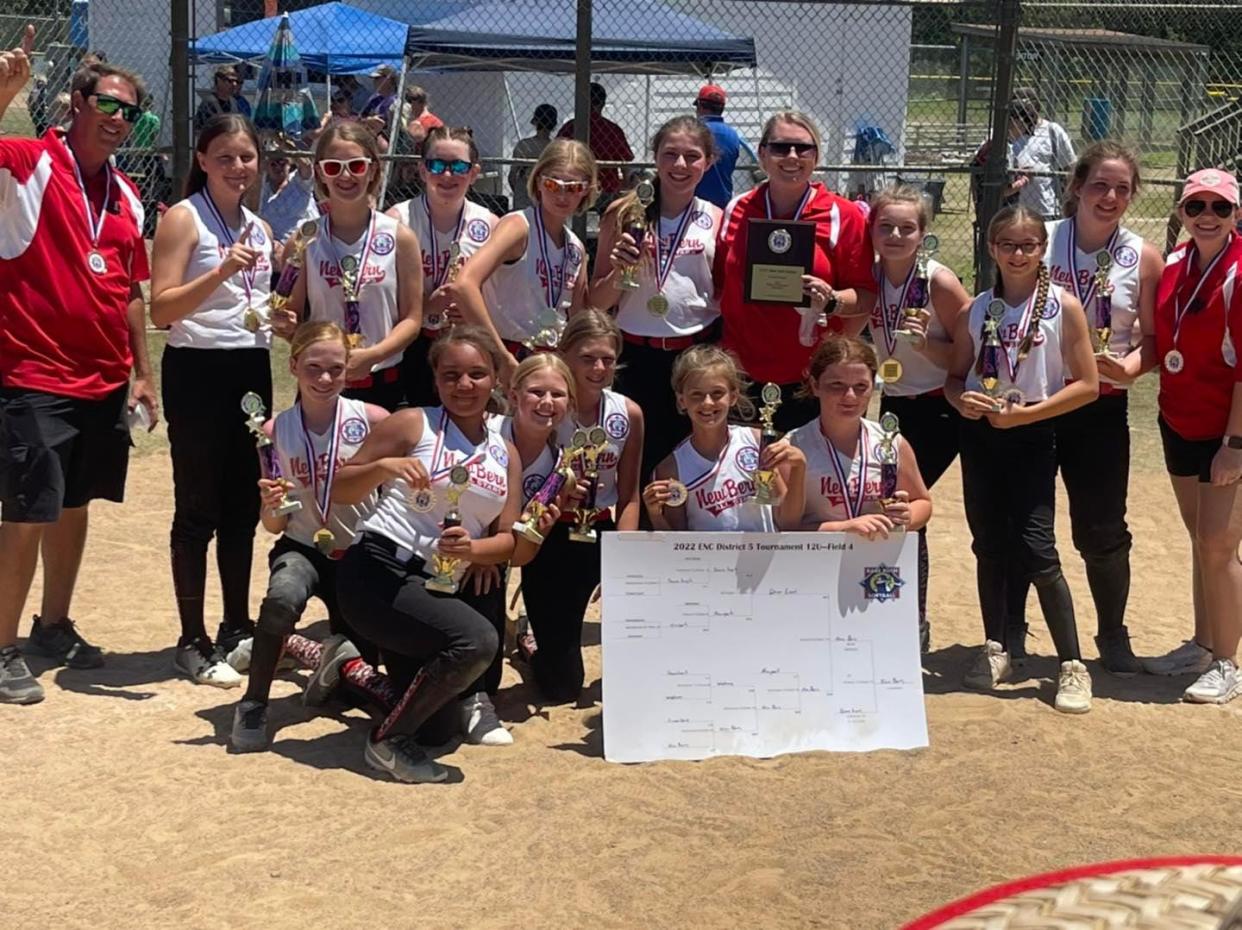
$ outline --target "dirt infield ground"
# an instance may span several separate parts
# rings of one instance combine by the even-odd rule
[[[361,761],[367,722],[356,710],[311,717],[300,707],[295,682],[278,680],[271,711],[277,735],[270,753],[236,757],[225,750],[236,692],[221,692],[174,677],[171,654],[177,627],[166,552],[172,506],[170,464],[161,443],[147,440],[133,462],[126,504],[97,506],[74,615],[89,636],[110,650],[107,668],[91,672],[36,668],[49,693],[41,706],[0,708],[0,815],[4,824],[0,911],[11,928],[476,928],[828,928],[886,930],[976,888],[1030,873],[1109,858],[1239,851],[1239,704],[1222,709],[1179,704],[1185,680],[1113,679],[1091,662],[1097,699],[1091,715],[1071,719],[1051,710],[1053,659],[1032,659],[1028,678],[991,697],[962,693],[957,687],[969,650],[980,638],[973,573],[956,469],[938,486],[932,532],[934,652],[925,663],[931,746],[926,751],[620,766],[602,760],[598,625],[587,626],[588,689],[582,707],[538,710],[514,669],[508,668],[498,707],[517,737],[510,748],[464,747],[444,757],[457,776],[448,786],[406,786],[376,779]],[[1135,412],[1136,459],[1131,499],[1135,574],[1129,621],[1140,654],[1158,653],[1178,643],[1189,628],[1188,550],[1158,458],[1148,387]],[[1063,512],[1059,527],[1087,654],[1095,619]],[[267,538],[256,553],[253,604],[258,607]],[[1036,625],[1035,652],[1050,653],[1047,632]],[[218,591],[211,591],[208,616],[218,616]]]

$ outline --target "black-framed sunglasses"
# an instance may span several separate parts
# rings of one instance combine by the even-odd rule
[[[434,175],[441,175],[449,173],[459,176],[468,174],[473,166],[469,161],[459,159],[451,160],[436,158],[431,158],[423,161],[428,172]]]
[[[1218,218],[1227,219],[1231,217],[1236,209],[1234,205],[1222,200],[1215,200],[1209,203],[1198,199],[1186,201],[1182,204],[1182,208],[1188,217],[1197,217],[1210,207],[1212,213]]]
[[[142,115],[142,108],[135,104],[131,104],[110,95],[102,94],[92,95],[95,109],[103,115],[112,116],[119,112],[123,120],[130,124],[135,123]]]
[[[773,155],[779,157],[787,156],[791,151],[800,158],[816,153],[818,148],[816,144],[812,142],[770,141],[762,144],[763,148]]]

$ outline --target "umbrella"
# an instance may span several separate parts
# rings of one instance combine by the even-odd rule
[[[306,83],[306,75],[293,36],[288,14],[282,14],[258,80],[258,98],[254,113],[254,123],[259,129],[276,131],[300,141],[304,133],[319,126],[319,115]]]

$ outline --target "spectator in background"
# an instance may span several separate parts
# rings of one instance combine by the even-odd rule
[[[364,108],[371,95],[369,91],[362,85],[354,75],[343,75],[336,80],[336,87],[345,92],[351,102],[351,112],[358,113]]]
[[[603,116],[602,112],[606,104],[607,96],[605,88],[597,82],[591,82],[590,91],[589,147],[597,161],[631,162],[634,156],[624,132],[619,125]],[[618,167],[607,167],[600,165],[599,170],[600,189],[603,195],[616,194],[622,187],[622,170]],[[575,120],[570,118],[560,129],[557,137],[572,140],[575,136]],[[606,204],[598,204],[601,211]]]
[[[421,152],[423,142],[429,130],[444,126],[443,120],[430,111],[428,104],[429,98],[427,91],[420,86],[414,85],[404,89],[401,123],[413,145],[412,151],[416,154]]]
[[[387,132],[391,117],[392,108],[396,101],[396,92],[398,77],[396,70],[388,65],[380,65],[371,75],[374,81],[375,91],[368,99],[359,114],[363,124],[378,136],[382,135],[386,139]]]
[[[329,103],[329,111],[325,113],[321,121],[321,130],[325,129],[340,122],[357,121],[359,117],[355,115],[351,96],[345,88],[338,87],[333,89]]]
[[[194,117],[194,127],[197,132],[213,117],[220,114],[237,113],[247,117],[251,117],[251,107],[249,102],[240,92],[244,81],[237,69],[231,65],[224,65],[215,70],[212,92],[199,104]]]
[[[284,155],[274,154],[265,160],[258,206],[259,216],[269,224],[275,241],[282,242],[304,221],[317,219],[320,214],[315,197],[312,167],[308,160],[298,160],[293,167]],[[294,147],[292,140],[278,139],[273,143],[282,148]]]
[[[1014,175],[1012,182],[1006,189],[1006,195],[1017,193],[1019,203],[1050,221],[1061,219],[1062,178],[1036,174],[1031,172],[1065,172],[1074,164],[1076,155],[1067,132],[1060,124],[1041,118],[1039,101],[1031,89],[1019,89],[1009,104],[1009,166]]]
[[[513,159],[524,159],[537,160],[551,141],[551,133],[560,119],[555,106],[545,103],[536,107],[531,122],[536,134],[522,139],[516,143],[512,155]],[[508,177],[512,193],[512,206],[514,210],[521,210],[531,205],[527,184],[532,165],[512,165]]]
[[[696,115],[706,125],[714,137],[716,160],[707,170],[695,193],[699,197],[715,204],[723,209],[733,197],[733,175],[740,153],[744,150],[752,164],[756,161],[755,153],[732,126],[724,121],[723,116],[726,100],[726,93],[722,87],[709,83],[701,88],[694,103]]]

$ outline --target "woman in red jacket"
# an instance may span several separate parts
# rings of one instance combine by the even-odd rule
[[[1207,168],[1188,177],[1177,213],[1192,240],[1169,254],[1156,297],[1156,364],[1160,366],[1159,421],[1167,466],[1182,518],[1192,539],[1195,637],[1168,655],[1149,662],[1149,670],[1163,674],[1198,673],[1200,677],[1183,694],[1188,702],[1226,704],[1242,690],[1235,656],[1242,631],[1242,566],[1234,555],[1242,538],[1242,496],[1238,493],[1242,470],[1242,370],[1237,361],[1242,339],[1242,238],[1234,229],[1240,215],[1238,180],[1222,171]]]
[[[769,180],[752,190],[733,199],[727,207],[716,248],[713,272],[724,323],[722,347],[734,353],[757,388],[765,382],[778,383],[782,390],[782,405],[775,418],[776,427],[784,432],[819,415],[817,401],[794,397],[814,348],[830,328],[856,336],[864,326],[874,301],[873,256],[863,213],[857,205],[829,191],[822,183],[810,181],[822,146],[818,130],[808,116],[794,111],[778,112],[767,121],[760,139],[759,158]],[[817,324],[800,332],[804,316],[793,305],[750,302],[746,295],[746,258],[750,220],[781,219],[809,221],[816,223],[812,273],[802,278],[812,317],[833,316],[827,328]]]

